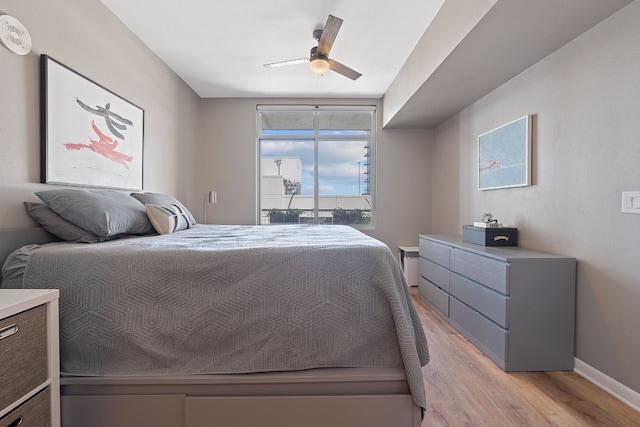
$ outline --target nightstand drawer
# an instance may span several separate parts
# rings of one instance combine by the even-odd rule
[[[48,386],[47,388],[43,390],[6,415],[0,419],[0,427],[21,426],[29,426],[46,427],[51,425],[50,420],[50,390]]]
[[[420,256],[428,259],[446,268],[449,268],[449,264],[450,248],[449,246],[434,242],[428,239],[420,238],[419,241],[419,252]]]
[[[419,258],[419,269],[420,275],[434,284],[443,290],[449,293],[449,270],[442,267],[435,263],[423,258]]]
[[[451,253],[450,264],[450,270],[493,289],[503,294],[509,295],[508,272],[508,263],[496,260],[459,249],[452,249]]]
[[[47,341],[46,308],[44,304],[34,308],[0,320],[0,352],[3,356],[0,365],[0,409],[5,408],[21,398],[46,381],[48,377],[47,358]]]

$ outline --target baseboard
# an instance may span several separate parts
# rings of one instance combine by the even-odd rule
[[[582,361],[576,357],[574,371],[597,386],[621,401],[640,412],[640,393],[635,391]]]

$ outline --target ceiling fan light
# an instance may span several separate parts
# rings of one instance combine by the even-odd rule
[[[330,64],[329,63],[326,59],[320,58],[314,58],[310,63],[310,68],[312,72],[319,74],[323,74],[327,72],[330,68]]]

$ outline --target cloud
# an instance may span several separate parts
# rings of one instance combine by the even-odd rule
[[[367,141],[359,141],[319,140],[318,152],[319,193],[325,195],[346,195],[359,194],[364,188],[364,182],[367,177],[364,173],[366,169],[365,163],[369,160],[365,157]],[[261,157],[299,157],[302,163],[302,194],[308,195],[313,194],[314,184],[314,144],[312,140],[296,141],[270,141],[262,140],[261,145]]]
[[[311,155],[313,155],[313,141],[293,141],[263,140],[260,145],[261,149],[261,155],[266,157],[279,156],[283,156],[285,153],[288,157],[293,155],[300,157],[310,151]]]

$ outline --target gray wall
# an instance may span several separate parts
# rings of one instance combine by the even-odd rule
[[[33,51],[26,56],[19,56],[0,46],[0,224],[3,229],[30,227],[37,226],[26,214],[23,204],[24,200],[37,200],[32,192],[52,187],[39,183],[39,55],[44,53],[145,109],[144,182],[145,190],[166,192],[177,196],[190,205],[196,202],[191,192],[193,176],[192,160],[197,156],[199,97],[132,34],[97,0],[32,0],[26,1],[0,0],[0,13],[12,15],[21,21],[29,32],[33,41]]]
[[[377,172],[376,193],[376,229],[365,232],[383,241],[395,251],[397,246],[416,246],[418,234],[428,229],[431,221],[429,202],[431,195],[429,164],[431,153],[431,131],[419,130],[413,131],[381,130],[381,108],[379,100],[348,100],[260,99],[208,99],[202,101],[202,153],[198,167],[198,180],[194,185],[203,196],[209,190],[217,190],[218,204],[207,206],[207,222],[227,224],[255,224],[257,208],[257,169],[256,104],[312,105],[316,103],[333,105],[344,104],[378,105],[376,163]]]
[[[480,219],[483,212],[490,212],[502,222],[519,227],[521,246],[573,256],[578,259],[577,282],[577,317],[576,357],[635,391],[640,393],[640,336],[637,329],[640,324],[640,264],[639,259],[640,215],[621,214],[621,191],[640,190],[640,55],[640,2],[636,1],[627,7],[444,123],[435,130],[433,153],[433,182],[443,185],[432,193],[432,228],[434,232],[460,234],[460,226]],[[533,187],[483,191],[477,191],[477,135],[525,115],[534,114],[533,163]]]

